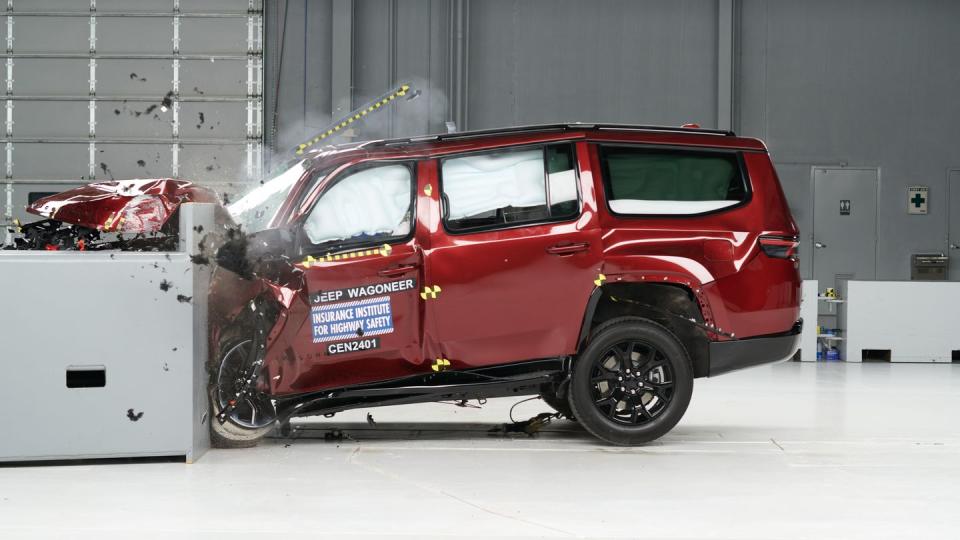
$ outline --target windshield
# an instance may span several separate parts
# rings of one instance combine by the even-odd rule
[[[263,181],[261,185],[246,194],[241,198],[227,207],[234,221],[248,233],[253,233],[266,229],[287,197],[295,183],[301,178],[311,164],[309,158],[292,162],[288,167],[270,178]]]

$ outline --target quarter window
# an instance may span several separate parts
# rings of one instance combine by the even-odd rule
[[[702,152],[609,146],[601,148],[601,159],[604,171],[606,194],[611,211],[617,214],[668,214],[687,215],[711,212],[736,205],[747,198],[747,190],[735,153]]]
[[[314,245],[333,243],[378,243],[405,238],[411,233],[413,220],[413,182],[410,168],[405,165],[392,164],[373,167],[350,173],[324,192],[304,223],[303,230],[308,240]]]
[[[579,202],[573,146],[568,144],[536,148],[512,149],[445,159],[442,163],[442,180],[446,228],[452,231],[465,231],[505,227],[522,224],[570,219],[579,213]]]

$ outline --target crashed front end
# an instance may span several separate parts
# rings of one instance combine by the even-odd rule
[[[40,199],[26,207],[26,211],[47,219],[27,224],[15,222],[12,233],[17,235],[8,249],[35,250],[97,250],[112,249],[144,251],[169,251],[177,248],[177,223],[175,217],[181,204],[190,202],[219,203],[219,197],[211,190],[188,181],[169,179],[144,179],[92,183]]]
[[[308,320],[310,310],[302,274],[272,243],[265,243],[263,233],[270,233],[281,208],[289,203],[300,180],[304,180],[314,165],[311,159],[300,159],[292,162],[229,206],[225,206],[214,191],[188,181],[169,179],[127,180],[92,183],[40,199],[28,206],[26,211],[45,219],[28,224],[14,223],[14,243],[3,248],[16,250],[141,251],[176,251],[179,247],[179,208],[184,203],[216,203],[214,230],[204,231],[197,250],[190,258],[194,264],[211,266],[213,270],[208,294],[209,356],[214,359],[219,357],[224,343],[239,334],[255,339],[258,345],[235,381],[224,388],[228,400],[217,409],[218,415],[229,415],[243,394],[269,392],[268,370],[260,371],[259,366],[284,366],[297,361],[292,341],[297,328]]]

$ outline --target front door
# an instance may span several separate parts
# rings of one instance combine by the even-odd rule
[[[598,277],[601,249],[595,209],[581,209],[579,193],[592,187],[590,174],[578,174],[575,146],[570,142],[550,145],[508,149],[454,156],[440,160],[437,166],[442,201],[440,223],[433,228],[430,247],[427,251],[424,295],[428,325],[425,355],[449,360],[451,368],[466,368],[574,354],[586,304]]]
[[[955,281],[960,281],[960,169],[954,169],[949,171],[948,187],[949,195],[949,228],[948,235],[949,279]]]
[[[422,272],[422,253],[415,240],[416,227],[414,193],[416,183],[414,163],[382,162],[348,169],[331,180],[300,226],[300,241],[305,258],[302,263],[310,301],[310,313],[297,338],[299,349],[313,351],[288,367],[300,370],[290,391],[305,392],[398,378],[421,371],[421,322],[419,288]]]
[[[859,280],[871,280],[876,278],[877,197],[878,169],[862,169],[815,167],[813,172],[814,178],[814,248],[813,252],[814,278],[818,280],[820,289],[837,287],[837,275]]]

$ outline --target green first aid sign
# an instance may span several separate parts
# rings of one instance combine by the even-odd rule
[[[928,213],[929,191],[929,187],[925,186],[912,186],[908,188],[908,197],[907,204],[908,214],[926,215]]]

